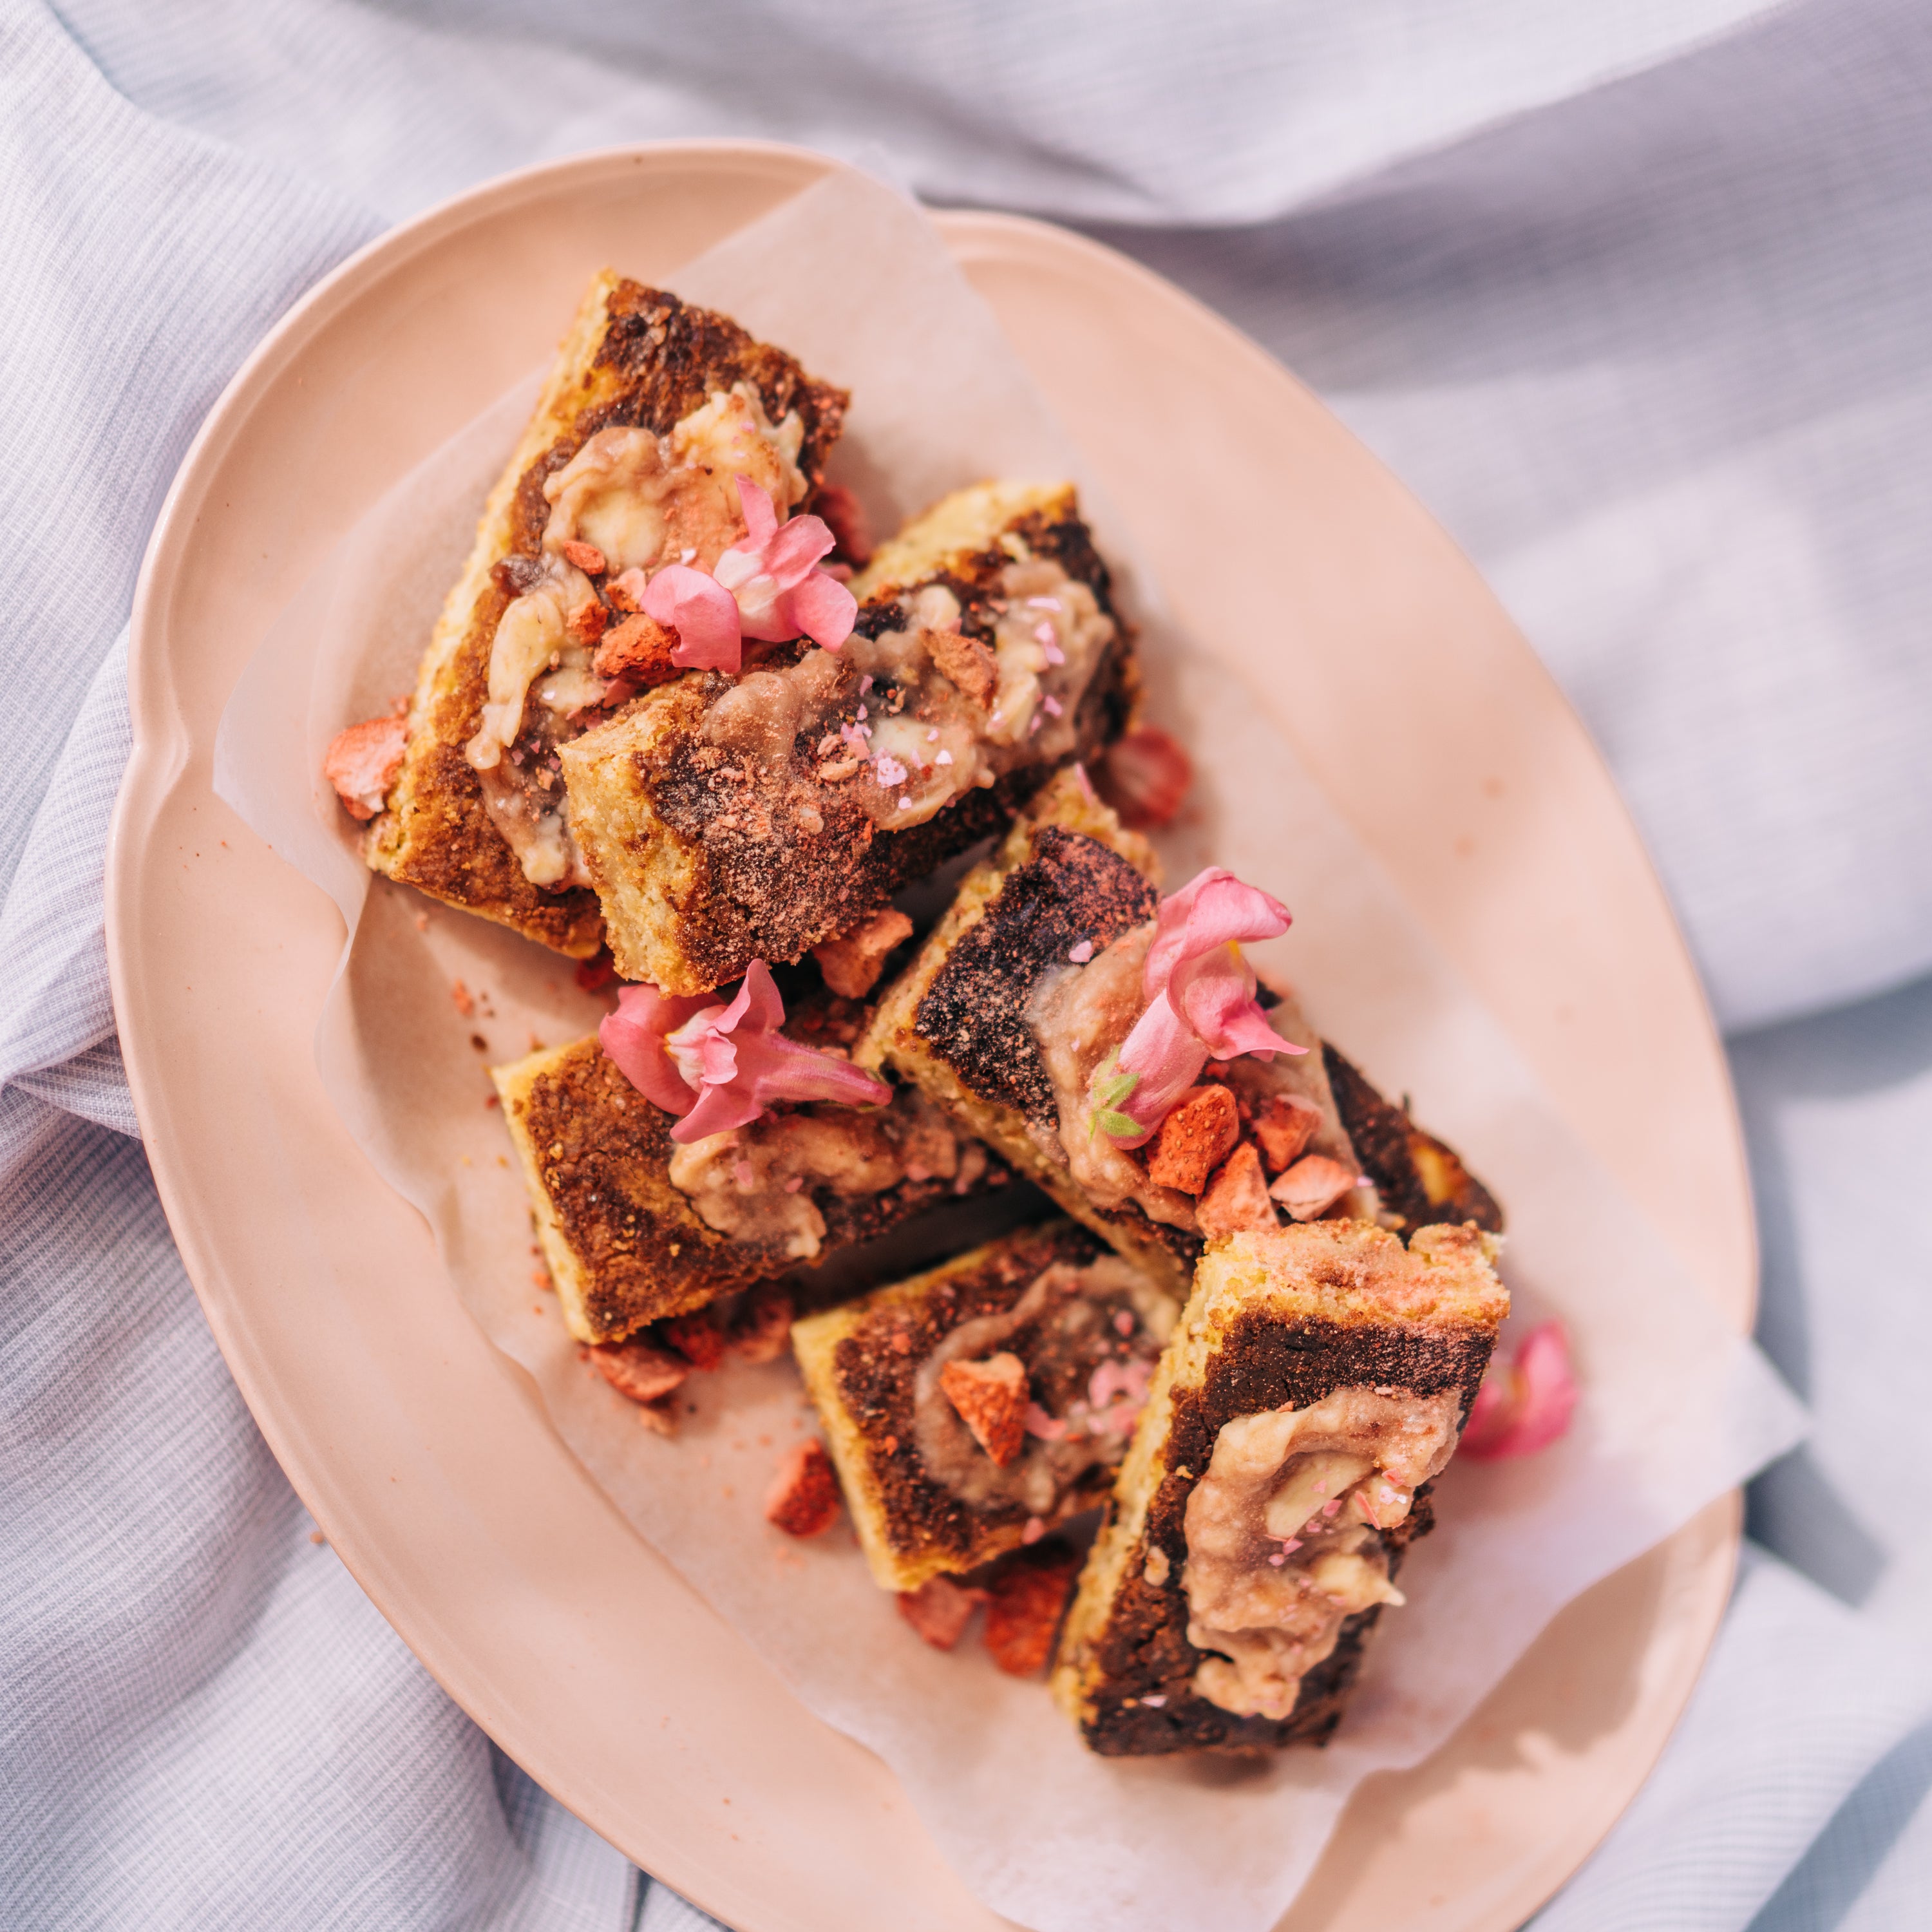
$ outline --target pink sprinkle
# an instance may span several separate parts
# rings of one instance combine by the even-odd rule
[[[784,1190],[789,1193],[795,1193],[802,1189],[804,1178],[801,1176],[794,1176],[786,1180],[784,1185]]]
[[[1123,1310],[1116,1312],[1114,1319],[1114,1325],[1118,1333],[1123,1336],[1132,1336],[1136,1326],[1136,1318],[1131,1312]]]
[[[1164,1693],[1144,1696],[1141,1700],[1144,1706],[1156,1708],[1163,1707],[1167,1700]]]
[[[749,1189],[754,1183],[754,1172],[751,1163],[747,1160],[742,1159],[734,1163],[734,1174],[740,1186]]]
[[[890,754],[882,753],[876,758],[874,767],[877,781],[881,787],[890,788],[904,784],[908,775],[907,767],[900,761]]]
[[[910,795],[902,795],[898,800],[898,808],[907,811],[911,808],[913,801]]]
[[[874,679],[871,674],[866,674],[862,676],[860,689],[862,696],[868,692],[873,688]],[[862,710],[860,715],[864,716]]]
[[[862,703],[858,706],[856,714],[857,719],[862,722],[866,719],[868,716],[868,707]]]
[[[954,761],[952,755],[949,749],[942,748],[935,757],[934,762],[935,766],[945,766],[952,765]]]
[[[1058,597],[1042,594],[1030,596],[1025,600],[1026,608],[1059,611],[1062,608],[1061,602]]]
[[[1048,664],[1051,666],[1063,666],[1066,661],[1064,653],[1057,643],[1048,641],[1044,643],[1042,646]]]
[[[1043,1520],[1036,1516],[1028,1518],[1022,1530],[1022,1541],[1023,1544],[1030,1545],[1037,1541],[1045,1533],[1046,1526]]]
[[[1314,1486],[1314,1493],[1318,1496],[1324,1496],[1327,1492],[1327,1483],[1326,1478],[1318,1479]]]
[[[930,728],[926,735],[928,742],[936,742],[940,735],[938,728]]]
[[[1062,1439],[1066,1432],[1064,1423],[1049,1415],[1037,1402],[1030,1402],[1026,1413],[1025,1429],[1029,1435],[1043,1440],[1053,1441]]]
[[[1063,714],[1063,707],[1059,700],[1051,694],[1043,695],[1042,706],[1048,715],[1058,717]]]
[[[1035,628],[1033,634],[1036,640],[1044,645],[1055,644],[1056,639],[1053,627],[1050,622],[1042,620]]]
[[[1301,1540],[1298,1538],[1291,1538],[1285,1540],[1282,1545],[1282,1552],[1284,1556],[1303,1546]]]
[[[1068,957],[1072,963],[1084,964],[1093,958],[1094,949],[1091,940],[1084,939],[1070,950]]]
[[[1029,737],[1037,734],[1041,727],[1042,722],[1041,715],[1036,711],[1030,722],[1028,734]]]
[[[1270,1567],[1282,1567],[1286,1561],[1286,1554],[1277,1553],[1270,1556],[1268,1560]]]
[[[1339,1511],[1342,1506],[1340,1498],[1332,1498],[1323,1504],[1322,1513],[1324,1517],[1331,1518]]]

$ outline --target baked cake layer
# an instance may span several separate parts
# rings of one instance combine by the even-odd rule
[[[1444,1145],[1417,1129],[1348,1062],[1319,1040],[1293,1000],[1264,992],[1275,1032],[1305,1051],[1209,1068],[1205,1079],[1228,1090],[1196,1111],[1219,1115],[1228,1138],[1180,1188],[1161,1183],[1173,1170],[1154,1144],[1130,1157],[1081,1130],[1091,1066],[1103,1053],[1106,1024],[1122,1024],[1138,1008],[1141,960],[1158,906],[1150,850],[1072,772],[1044,788],[994,856],[968,874],[947,914],[885,997],[855,1057],[864,1065],[889,1065],[923,1089],[1063,1206],[1179,1297],[1186,1294],[1206,1232],[1214,1232],[1210,1172],[1238,1143],[1250,1141],[1259,1215],[1272,1214],[1271,1198],[1300,1219],[1324,1213],[1375,1217],[1402,1230],[1454,1218],[1499,1228],[1500,1210]],[[1262,1162],[1287,1193],[1268,1196]],[[1294,1184],[1312,1175],[1316,1191],[1303,1196]]]
[[[827,1104],[775,1109],[751,1126],[682,1148],[670,1137],[676,1120],[634,1088],[592,1037],[491,1070],[527,1186],[537,1234],[572,1334],[586,1343],[619,1341],[651,1322],[686,1312],[878,1236],[943,1202],[1006,1180],[1005,1169],[908,1088],[886,1108],[856,1110]]]
[[[1082,1228],[1058,1222],[991,1244],[930,1271],[794,1324],[794,1350],[820,1417],[872,1574],[883,1588],[910,1592],[936,1576],[972,1570],[1105,1498],[1178,1305]]]
[[[1358,1222],[1322,1221],[1235,1236],[1209,1246],[1119,1474],[1108,1522],[1090,1552],[1060,1645],[1053,1690],[1093,1749],[1111,1756],[1325,1742],[1356,1678],[1364,1642],[1385,1604],[1400,1602],[1394,1580],[1408,1544],[1430,1526],[1430,1485],[1450,1457],[1480,1382],[1509,1298],[1492,1268],[1497,1240],[1474,1227],[1426,1226],[1405,1246],[1393,1234]]]
[[[736,677],[697,674],[658,688],[563,747],[560,757],[578,842],[599,897],[619,973],[679,994],[704,992],[739,976],[754,957],[784,962],[863,925],[901,887],[1000,828],[1057,765],[1096,755],[1126,727],[1138,698],[1138,666],[1070,485],[981,484],[945,500],[893,542],[853,586],[866,595],[853,634],[837,652],[790,645],[766,650]]]
[[[717,398],[756,399],[769,426],[795,422],[798,445],[792,464],[808,500],[841,428],[846,392],[810,378],[794,360],[720,316],[605,271],[594,279],[561,346],[532,416],[486,502],[467,564],[448,596],[420,668],[402,766],[365,836],[364,856],[376,870],[578,958],[591,956],[602,943],[602,925],[595,896],[584,881],[534,884],[486,804],[482,778],[466,756],[490,702],[492,650],[505,614],[545,564],[544,536],[555,512],[544,488],[602,431],[633,429],[664,437]],[[549,742],[572,727],[561,717],[549,722],[529,776],[539,778]]]

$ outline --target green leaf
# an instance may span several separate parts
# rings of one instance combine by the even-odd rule
[[[1141,1124],[1125,1113],[1108,1108],[1096,1112],[1094,1118],[1096,1126],[1112,1138],[1127,1138],[1138,1135],[1144,1131]]]

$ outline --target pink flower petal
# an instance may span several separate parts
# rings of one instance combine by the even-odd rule
[[[618,1010],[606,1016],[599,1026],[600,1045],[631,1083],[651,1102],[668,1112],[682,1116],[691,1111],[698,1097],[664,1052],[664,1036],[710,1002],[709,995],[668,997],[652,985],[626,986],[620,992]]]
[[[716,669],[736,674],[742,664],[742,631],[738,605],[730,592],[711,574],[685,565],[671,565],[657,572],[647,584],[642,602],[645,613],[677,632],[679,641],[670,652],[673,663],[682,668]]]
[[[1566,1333],[1561,1323],[1552,1320],[1529,1331],[1498,1378],[1484,1382],[1461,1440],[1462,1452],[1480,1461],[1534,1454],[1556,1442],[1567,1432],[1580,1392],[1570,1365]]]
[[[802,516],[790,520],[762,548],[762,568],[772,576],[782,590],[794,588],[805,580],[819,559],[834,548],[835,540],[828,526],[816,516]]]
[[[1286,908],[1269,895],[1245,884],[1222,867],[1208,868],[1161,904],[1155,938],[1149,949],[1143,982],[1148,998],[1166,989],[1177,968],[1185,961],[1204,957],[1222,946],[1249,943],[1275,938],[1287,930],[1292,919]]]
[[[824,649],[836,650],[851,634],[857,610],[856,601],[845,585],[820,571],[813,572],[789,593],[785,602],[794,634],[802,632]]]
[[[1178,1006],[1216,1060],[1228,1060],[1251,1052],[1263,1055],[1306,1051],[1286,1041],[1272,1029],[1255,998],[1256,980],[1236,948],[1232,944],[1222,945],[1204,957],[1184,959],[1175,968],[1167,989],[1167,998]]]
[[[770,541],[778,527],[775,506],[768,491],[741,476],[735,478],[742,512],[746,521],[747,536],[745,545],[736,547],[752,550],[762,550]]]

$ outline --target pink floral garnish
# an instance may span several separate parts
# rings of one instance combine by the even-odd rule
[[[1148,1141],[1181,1095],[1196,1084],[1208,1060],[1304,1052],[1274,1032],[1255,997],[1257,982],[1240,950],[1241,944],[1274,938],[1288,929],[1291,915],[1278,901],[1219,867],[1208,868],[1162,902],[1144,971],[1143,990],[1148,1004],[1116,1057],[1096,1077],[1096,1127],[1125,1149]]]
[[[826,649],[837,650],[850,634],[856,613],[856,603],[846,586],[818,566],[818,560],[836,547],[834,535],[819,517],[803,515],[779,524],[772,498],[762,488],[740,476],[735,479],[748,531],[745,541],[724,551],[710,573],[682,562],[667,566],[651,578],[640,601],[645,613],[679,633],[671,661],[681,668],[717,669],[735,674],[741,668],[742,638],[782,642],[803,634]]]
[[[1508,1363],[1492,1364],[1490,1375],[1480,1389],[1460,1442],[1462,1453],[1480,1461],[1535,1454],[1559,1439],[1568,1429],[1580,1390],[1571,1369],[1566,1333],[1560,1322],[1551,1320],[1526,1334]]]
[[[856,613],[856,601],[847,587],[816,567],[818,559],[833,550],[836,539],[825,523],[817,516],[800,516],[779,524],[770,496],[761,488],[740,477],[736,480],[747,528],[747,538],[721,556],[712,574],[736,600],[746,636],[781,642],[803,634],[826,649],[837,650],[850,634]]]
[[[646,585],[640,602],[644,613],[676,632],[679,640],[670,652],[672,663],[684,668],[715,669],[735,674],[742,664],[740,610],[730,592],[711,574],[692,566],[677,563],[659,570]]]
[[[764,962],[753,962],[735,998],[727,1006],[710,995],[669,997],[652,986],[628,986],[620,993],[618,1010],[603,1019],[599,1042],[630,1082],[656,1106],[680,1117],[670,1138],[682,1144],[752,1122],[776,1101],[832,1101],[848,1105],[883,1105],[891,1096],[886,1083],[838,1056],[801,1046],[779,1031],[784,1016],[782,999]]]

